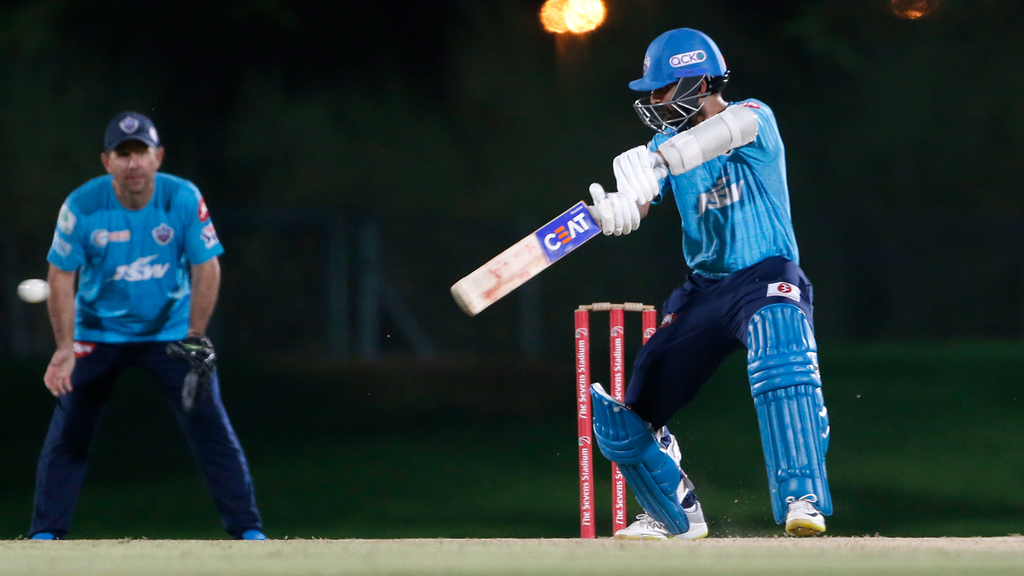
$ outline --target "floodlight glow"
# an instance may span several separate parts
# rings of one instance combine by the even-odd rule
[[[601,0],[549,0],[541,7],[540,18],[544,27],[547,31],[559,34],[568,32],[576,34],[583,34],[594,30],[602,24],[606,15],[606,8]]]

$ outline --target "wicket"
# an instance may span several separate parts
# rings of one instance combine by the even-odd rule
[[[579,306],[575,311],[576,370],[580,497],[580,516],[581,538],[596,538],[593,470],[592,415],[590,392],[589,311],[609,311],[610,383],[610,393],[615,399],[623,401],[625,390],[624,345],[625,341],[625,312],[642,312],[643,338],[641,342],[646,343],[656,330],[656,311],[654,306],[631,302],[615,304],[605,302]],[[612,463],[612,489],[613,533],[627,526],[626,497],[626,483],[617,466]]]

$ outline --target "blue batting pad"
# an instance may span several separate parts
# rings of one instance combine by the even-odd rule
[[[677,491],[683,476],[678,466],[669,455],[662,451],[649,425],[624,405],[607,394],[598,383],[591,386],[593,405],[594,436],[603,455],[617,464],[636,498],[650,516],[664,524],[669,531],[677,534],[686,532],[690,527],[685,513],[677,499]]]
[[[816,507],[826,516],[832,513],[825,463],[830,431],[828,416],[823,399],[815,338],[809,322],[801,309],[791,304],[774,304],[762,308],[752,316],[748,326],[748,372],[763,445],[774,517],[777,523],[784,521],[788,506],[786,502],[787,497],[799,498],[811,494],[817,497]]]

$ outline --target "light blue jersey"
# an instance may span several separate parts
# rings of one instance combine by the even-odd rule
[[[759,100],[749,99],[733,104],[748,107],[758,118],[758,134],[753,142],[706,162],[697,168],[677,176],[670,176],[662,181],[662,195],[672,191],[681,216],[683,232],[683,251],[687,264],[697,273],[708,278],[721,278],[773,256],[782,256],[799,265],[799,253],[792,225],[786,173],[785,153],[774,115],[770,108]],[[653,150],[670,137],[658,133],[648,146]]]
[[[190,299],[190,264],[200,264],[224,252],[199,190],[189,181],[168,174],[156,173],[154,194],[147,206],[138,210],[126,209],[115,196],[111,175],[91,179],[70,194],[61,209],[48,261],[64,271],[80,270],[76,307],[75,340],[110,343],[178,340],[185,337],[189,323]]]

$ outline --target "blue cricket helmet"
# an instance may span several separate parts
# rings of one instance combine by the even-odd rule
[[[701,110],[709,95],[721,92],[728,80],[729,71],[718,47],[705,33],[687,28],[680,28],[663,33],[650,44],[645,56],[643,77],[628,84],[631,89],[641,92],[648,92],[649,96],[638,99],[632,106],[646,126],[667,135],[688,129],[690,120]],[[671,96],[658,95],[659,102],[652,102],[652,91],[675,84]]]
[[[650,44],[645,55],[643,66],[643,77],[628,83],[633,91],[648,92],[670,84],[684,77],[704,76],[713,77],[727,76],[728,71],[725,61],[719,49],[713,40],[702,32],[687,27],[664,32]]]

